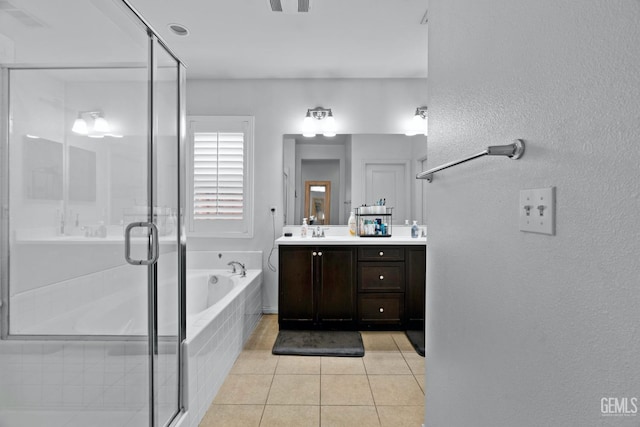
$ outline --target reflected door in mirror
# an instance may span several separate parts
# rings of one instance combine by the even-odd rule
[[[305,210],[304,215],[308,220],[310,225],[326,225],[330,224],[330,213],[331,185],[331,181],[305,181]]]

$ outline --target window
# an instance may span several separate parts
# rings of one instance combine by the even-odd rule
[[[227,237],[252,237],[253,231],[252,162],[254,118],[247,116],[200,116],[189,118],[190,154],[189,168],[188,233],[196,236]]]

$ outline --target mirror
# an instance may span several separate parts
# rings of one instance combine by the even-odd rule
[[[295,134],[285,134],[283,138],[283,165],[284,215],[285,225],[302,224],[302,218],[313,216],[313,198],[321,198],[317,193],[314,197],[306,185],[311,182],[326,182],[331,190],[325,193],[323,207],[325,218],[322,225],[346,225],[351,211],[356,207],[366,204],[370,206],[382,200],[389,207],[393,207],[392,224],[404,224],[406,220],[424,223],[422,187],[424,182],[415,179],[415,175],[423,169],[422,161],[426,160],[427,136],[421,135],[408,137],[402,134],[341,134],[331,138],[320,135],[310,138]]]
[[[330,225],[331,210],[330,208],[331,202],[331,181],[305,181],[305,216],[308,220],[308,225]]]
[[[65,197],[65,187],[68,192],[68,201],[81,202],[96,202],[96,152],[69,145],[66,160],[64,152],[65,148],[62,143],[42,138],[34,138],[25,136],[23,157],[24,169],[24,191],[26,199],[62,201]],[[68,166],[68,177],[63,172],[63,168],[65,161]]]
[[[24,136],[24,143],[23,159],[24,169],[24,189],[25,197],[29,199],[50,200],[63,200],[63,146],[61,143],[41,138],[34,139]]]
[[[96,202],[96,152],[73,146],[69,146],[69,151],[69,201],[92,202]]]

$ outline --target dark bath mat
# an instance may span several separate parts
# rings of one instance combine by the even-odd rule
[[[425,355],[425,330],[406,330],[406,334],[409,340],[418,354],[424,357]]]
[[[271,353],[278,355],[326,356],[364,357],[364,348],[361,335],[356,331],[314,331],[280,330]]]

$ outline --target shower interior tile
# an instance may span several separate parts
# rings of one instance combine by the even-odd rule
[[[101,386],[88,386],[84,385],[82,391],[83,397],[82,401],[85,406],[91,405],[92,404],[99,400],[101,405],[103,398],[104,388]]]
[[[104,389],[103,397],[105,402],[109,402],[109,404],[114,406],[121,407],[125,406],[125,387],[122,385],[114,385]]]
[[[63,398],[62,400],[63,392],[63,386],[59,383],[55,385],[42,385],[42,403],[45,405],[59,405],[63,403]]]
[[[61,385],[63,382],[63,371],[61,368],[62,365],[49,365],[44,367],[41,380],[43,385]]]
[[[81,404],[83,396],[83,387],[80,385],[68,385],[68,383],[63,384],[62,396],[63,404],[68,406],[69,405],[77,405]]]
[[[136,385],[131,385],[125,386],[125,402],[127,403],[127,407],[137,407],[144,404],[148,401],[148,384],[146,383]]]
[[[43,374],[41,365],[33,365],[32,369],[28,369],[23,372],[22,377],[22,383],[25,385],[41,385],[43,381]]]

